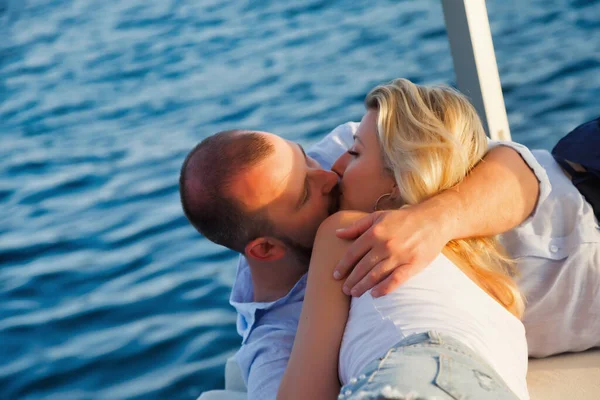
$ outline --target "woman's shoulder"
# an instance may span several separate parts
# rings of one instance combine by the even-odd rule
[[[335,232],[335,230],[348,227],[353,223],[359,220],[364,217],[370,215],[367,213],[359,211],[343,210],[335,213],[326,218],[321,224],[319,228],[319,232],[324,231],[331,232],[331,231]]]
[[[413,284],[425,284],[429,286],[446,286],[451,283],[454,285],[458,285],[462,286],[463,282],[469,282],[470,280],[455,263],[442,253],[440,253],[436,258],[419,273],[409,280],[414,279]]]

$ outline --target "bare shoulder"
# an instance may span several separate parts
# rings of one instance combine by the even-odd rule
[[[317,233],[314,244],[311,262],[311,267],[315,263],[320,265],[319,269],[324,269],[332,271],[347,249],[352,242],[347,240],[336,237],[336,230],[347,227],[356,221],[369,214],[356,211],[340,211],[328,217],[320,226]]]
[[[330,281],[333,284],[340,287],[343,282],[334,280],[332,273],[336,265],[352,242],[352,241],[339,238],[336,235],[336,230],[342,228],[348,227],[354,222],[368,215],[367,213],[356,211],[339,211],[323,221],[318,229],[314,244],[309,270],[309,282],[312,274],[315,278],[318,274],[320,277],[315,279]],[[320,275],[325,274],[325,279]]]
[[[319,228],[319,232],[323,232],[331,233],[338,229],[348,227],[354,222],[368,215],[366,212],[345,210],[343,211],[339,211],[333,214],[324,220],[321,224]]]

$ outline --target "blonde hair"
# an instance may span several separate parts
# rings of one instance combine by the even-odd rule
[[[467,98],[454,89],[444,86],[419,86],[405,79],[396,79],[387,84],[378,86],[367,95],[365,102],[366,108],[378,110],[377,129],[384,165],[394,176],[403,205],[415,205],[458,184],[482,158],[487,150],[487,139],[479,117]],[[452,240],[445,247],[443,251],[460,269],[485,291],[514,315],[521,318],[524,310],[524,300],[513,278],[515,273],[514,266],[495,236],[468,239]]]

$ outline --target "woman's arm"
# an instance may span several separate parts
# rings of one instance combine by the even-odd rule
[[[307,287],[297,333],[290,359],[276,397],[283,400],[302,399],[336,399],[339,392],[338,363],[340,346],[349,312],[350,298],[341,291],[342,282],[334,280],[332,274],[334,267],[344,253],[350,242],[336,237],[335,230],[347,226],[366,214],[357,212],[340,212],[331,216],[322,223],[317,233],[314,245],[308,274]]]

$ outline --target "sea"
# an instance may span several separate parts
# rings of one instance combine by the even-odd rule
[[[419,83],[455,83],[455,76],[440,2],[436,0],[0,0],[0,399],[100,399],[195,399],[205,391],[224,387],[224,364],[242,342],[235,329],[236,313],[227,302],[236,270],[236,254],[205,241],[185,220],[178,198],[178,174],[185,155],[202,139],[223,129],[242,128],[270,131],[309,146],[340,124],[362,119],[364,95],[377,84],[402,76]],[[487,0],[487,7],[512,138],[533,148],[550,149],[559,138],[578,125],[600,114],[600,0]]]

